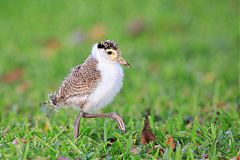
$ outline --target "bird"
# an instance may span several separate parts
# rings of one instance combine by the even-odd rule
[[[122,117],[118,114],[113,112],[111,113],[99,114],[91,113],[102,108],[112,102],[115,97],[119,92],[123,86],[124,72],[122,66],[130,67],[130,64],[121,56],[121,52],[118,46],[118,44],[111,40],[104,40],[100,42],[93,45],[92,49],[90,54],[83,64],[78,65],[71,69],[70,73],[65,77],[57,91],[48,94],[48,102],[50,106],[54,108],[69,107],[73,107],[79,109],[79,112],[74,122],[74,138],[79,138],[80,118],[110,118],[116,121],[118,124],[119,129],[123,132],[125,132],[126,128]]]

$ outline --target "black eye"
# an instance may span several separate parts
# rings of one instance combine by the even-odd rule
[[[110,55],[112,54],[112,51],[107,51],[107,54]]]

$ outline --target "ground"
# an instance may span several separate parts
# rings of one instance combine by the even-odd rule
[[[0,108],[0,159],[77,159],[159,159],[230,159],[240,154],[240,93],[239,83],[240,79],[239,28],[239,1],[235,0],[203,1],[160,0],[150,1],[93,1],[83,2],[76,0],[71,1],[63,0],[15,1],[1,0],[0,5]],[[78,111],[71,109],[63,109],[46,117],[47,111],[40,107],[40,102],[47,100],[48,93],[57,89],[64,76],[69,72],[70,68],[83,62],[88,55],[93,44],[104,39],[112,39],[119,43],[123,57],[133,65],[131,69],[125,68],[125,76],[123,89],[112,103],[98,113],[116,112],[123,116],[127,127],[127,132],[123,135],[118,129],[116,123],[108,119],[82,119],[81,124],[80,137],[75,141],[73,137],[73,123]],[[156,140],[146,144],[141,143],[142,130],[146,113],[149,112],[150,125]],[[110,145],[109,140],[115,141]]]

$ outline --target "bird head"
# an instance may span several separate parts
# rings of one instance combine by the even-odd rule
[[[105,40],[100,42],[95,45],[94,45],[93,49],[95,53],[98,58],[105,61],[106,62],[117,62],[117,63],[125,66],[130,67],[130,64],[121,56],[121,52],[118,47],[118,46],[114,41],[110,40]]]

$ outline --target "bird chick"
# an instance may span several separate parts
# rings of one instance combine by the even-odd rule
[[[80,111],[74,123],[74,137],[78,139],[79,132],[80,118],[101,118],[108,117],[116,121],[117,121],[119,128],[125,133],[125,125],[122,119],[122,117],[115,113],[101,114],[91,114],[87,112],[98,110],[110,103],[121,89],[123,84],[123,80],[124,74],[121,65],[130,67],[128,62],[122,58],[121,53],[117,45],[114,41],[106,40],[93,45],[91,53],[84,63],[73,68],[70,73],[66,77],[57,91],[49,94],[49,103],[52,107],[57,108],[64,106],[69,106],[74,107],[79,109]]]

